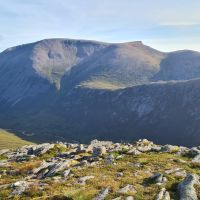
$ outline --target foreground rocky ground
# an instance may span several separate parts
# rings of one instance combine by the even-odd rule
[[[200,199],[200,186],[199,182],[200,168],[200,147],[188,148],[169,145],[160,146],[144,139],[136,142],[132,144],[128,143],[114,143],[107,141],[100,141],[94,140],[88,145],[81,144],[63,143],[32,145],[25,146],[16,150],[5,149],[0,151],[0,199],[45,199],[49,200],[70,199],[81,199],[85,200],[89,199],[100,200],[107,199],[124,200],[166,200],[175,199],[186,200],[196,200]]]

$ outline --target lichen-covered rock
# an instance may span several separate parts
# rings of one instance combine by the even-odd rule
[[[129,196],[124,199],[126,200],[134,200],[134,197],[133,196]]]
[[[177,146],[170,145],[166,145],[162,147],[161,150],[162,152],[171,153],[176,153],[181,149]]]
[[[199,154],[195,156],[192,160],[193,163],[200,163],[200,154]]]
[[[18,181],[14,183],[10,186],[14,189],[12,193],[14,195],[21,195],[29,186],[29,184],[25,181]]]
[[[64,161],[59,161],[45,162],[45,161],[40,165],[41,166],[33,170],[33,174],[35,174],[38,179],[40,179],[53,176],[58,172],[62,171],[70,166],[69,163],[71,162],[68,160],[62,160]]]
[[[106,148],[107,147],[101,146],[97,146],[93,148],[93,156],[97,157],[100,156],[105,155],[107,151]]]
[[[92,199],[95,200],[103,200],[108,196],[109,192],[109,188],[107,188],[103,189],[95,198]]]
[[[139,154],[143,153],[135,148],[132,149],[127,152],[128,155],[141,155]]]
[[[83,144],[79,144],[76,151],[78,153],[85,153],[86,151],[86,149]]]
[[[112,154],[108,156],[105,158],[105,163],[108,164],[113,164],[115,159],[114,160],[114,156]]]
[[[186,177],[187,175],[186,171],[181,168],[172,168],[174,169],[166,170],[165,173],[168,174],[172,174],[176,177]]]
[[[68,177],[71,172],[71,171],[72,170],[68,169],[64,171],[63,174],[63,175],[65,178]]]
[[[155,173],[154,175],[150,177],[151,180],[158,184],[163,184],[163,183],[167,182],[166,176],[165,178],[164,175],[160,173]]]
[[[195,184],[199,184],[199,176],[195,174],[189,174],[180,184],[179,182],[178,188],[179,196],[180,198],[178,199],[183,200],[198,200],[197,194],[195,189],[194,186]]]
[[[162,188],[161,190],[156,197],[155,200],[170,200],[170,195],[168,191],[167,192],[165,188]]]
[[[136,191],[133,185],[128,185],[130,184],[127,185],[124,187],[118,190],[118,193],[123,194],[132,193],[136,193]]]
[[[32,145],[28,150],[27,154],[30,155],[34,155],[38,156],[43,154],[47,152],[49,150],[53,148],[54,148],[55,144],[44,143],[42,144],[36,145]]]

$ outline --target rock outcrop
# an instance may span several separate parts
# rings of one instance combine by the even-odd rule
[[[67,195],[72,196],[76,200],[77,194],[86,199],[102,200],[105,199],[123,199],[132,200],[138,197],[151,198],[157,200],[171,200],[170,195],[179,196],[181,200],[198,200],[199,192],[196,188],[199,183],[199,175],[198,163],[193,162],[194,157],[198,155],[199,146],[191,149],[180,147],[176,147],[176,151],[172,145],[157,145],[145,139],[132,143],[117,143],[102,141],[94,141],[90,144],[64,143],[60,142],[49,144],[42,144],[25,146],[16,150],[3,150],[0,159],[0,198],[7,199],[8,195],[7,191],[9,191],[9,198],[19,198],[23,200],[27,199],[33,194],[32,190],[37,191],[34,195],[43,197],[46,195],[53,196],[53,192],[64,191]],[[140,149],[139,155],[131,152]],[[189,174],[194,168],[197,174]],[[179,183],[177,186],[173,183]]]

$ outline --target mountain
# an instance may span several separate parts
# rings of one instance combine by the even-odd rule
[[[143,137],[153,140],[159,143],[169,143],[190,146],[197,145],[200,138],[200,109],[199,93],[200,85],[200,52],[185,50],[166,53],[158,51],[145,45],[140,41],[124,43],[107,43],[83,40],[55,39],[49,39],[33,43],[7,49],[0,54],[0,127],[10,129],[18,135],[27,139],[35,141],[60,140],[69,140],[88,141],[94,138],[109,139],[116,141],[125,140],[133,140]]]

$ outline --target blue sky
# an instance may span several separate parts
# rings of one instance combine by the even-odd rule
[[[47,38],[62,38],[87,39],[111,42],[120,42],[141,40],[146,44],[158,49],[165,51],[169,51],[183,49],[191,49],[200,51],[200,0],[112,0],[0,0],[0,51],[12,46],[36,41]]]

